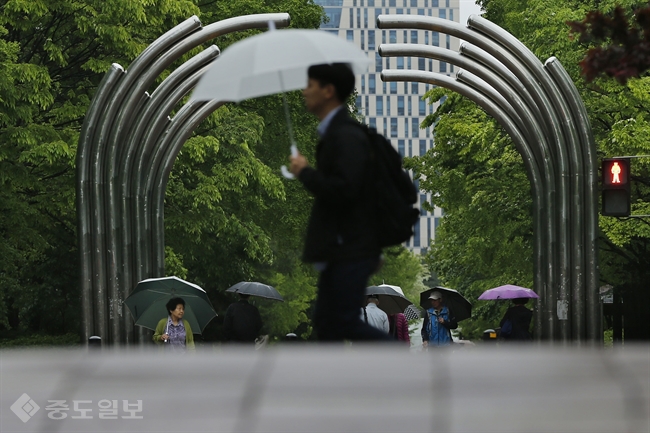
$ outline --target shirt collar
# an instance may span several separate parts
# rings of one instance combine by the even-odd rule
[[[328,128],[331,122],[333,117],[343,108],[343,105],[339,105],[339,106],[331,110],[327,115],[319,124],[317,128],[317,131],[320,137],[324,135]]]

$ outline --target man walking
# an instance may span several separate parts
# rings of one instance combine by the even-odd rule
[[[388,334],[390,329],[388,315],[378,307],[380,301],[377,295],[369,295],[367,299],[367,305],[362,310],[362,320],[374,327]]]
[[[262,321],[258,308],[248,302],[249,295],[238,293],[239,301],[229,305],[225,313],[224,320],[224,332],[226,341],[240,343],[247,343],[254,344],[256,339],[260,334],[262,327]]]
[[[444,306],[442,294],[438,291],[433,291],[429,297],[432,306],[425,311],[424,320],[421,333],[424,347],[433,346],[450,346],[453,342],[450,330],[458,327],[457,323],[448,307]]]
[[[320,139],[316,149],[316,168],[311,167],[303,155],[292,156],[290,170],[315,198],[308,225],[303,256],[304,261],[313,263],[320,272],[314,322],[318,337],[321,341],[364,340],[389,340],[388,335],[362,321],[359,315],[359,309],[363,304],[368,278],[378,267],[381,252],[373,226],[371,193],[372,189],[372,172],[369,152],[370,144],[369,137],[347,113],[344,103],[354,89],[355,77],[348,65],[341,64],[311,66],[308,71],[308,85],[303,91],[307,110],[316,115],[320,121],[318,128]]]

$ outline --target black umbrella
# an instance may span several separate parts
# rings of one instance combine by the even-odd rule
[[[257,282],[240,282],[225,290],[228,292],[260,297],[283,302],[284,300],[277,290],[272,286]]]
[[[428,299],[432,292],[437,291],[441,293],[443,300],[443,304],[449,308],[457,321],[461,321],[471,317],[472,304],[459,293],[455,290],[438,286],[437,286],[420,293],[420,305],[426,310],[431,307],[431,301]]]
[[[378,307],[387,314],[392,314],[403,313],[406,308],[413,303],[408,299],[391,287],[386,285],[382,285],[378,286],[371,286],[366,288],[366,295],[378,295],[379,303]]]

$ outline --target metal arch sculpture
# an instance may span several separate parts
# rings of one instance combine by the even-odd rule
[[[469,18],[467,27],[451,21],[432,17],[405,15],[379,15],[376,27],[383,29],[416,29],[442,32],[469,42],[461,45],[459,52],[416,44],[381,44],[379,50],[380,56],[415,56],[441,60],[462,68],[454,79],[442,74],[420,71],[382,70],[383,81],[416,81],[430,83],[451,89],[473,100],[495,118],[510,135],[523,158],[533,192],[535,242],[534,249],[534,286],[540,297],[535,325],[538,337],[545,340],[580,343],[601,341],[597,264],[597,166],[595,146],[585,107],[572,81],[557,59],[553,57],[542,64],[528,48],[506,31],[481,17],[473,15]]]
[[[132,287],[141,279],[163,275],[164,267],[163,203],[166,183],[177,154],[184,143],[201,121],[222,104],[217,102],[185,104],[172,119],[170,113],[192,89],[210,61],[219,56],[219,49],[213,45],[174,70],[151,94],[147,93],[158,77],[175,61],[198,46],[219,36],[236,31],[266,27],[271,20],[278,28],[287,26],[291,17],[286,13],[241,16],[202,26],[198,18],[194,16],[170,30],[151,44],[132,62],[127,72],[119,64],[113,64],[100,84],[86,115],[80,136],[77,154],[77,196],[78,238],[81,263],[81,280],[83,333],[86,341],[92,335],[99,335],[105,343],[129,343],[147,337],[145,332],[134,333],[132,321],[124,312],[123,301]]]

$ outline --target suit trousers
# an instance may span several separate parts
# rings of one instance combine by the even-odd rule
[[[366,298],[365,292],[370,275],[376,270],[379,262],[379,258],[372,258],[329,263],[320,274],[318,284],[318,292],[315,310],[314,323],[319,341],[341,341],[345,340],[360,341],[391,341],[389,335],[369,325],[361,320],[361,309]]]

